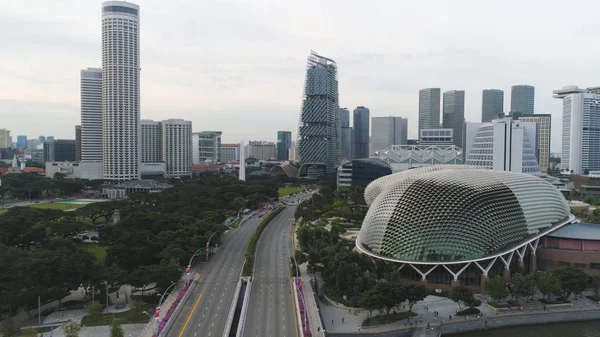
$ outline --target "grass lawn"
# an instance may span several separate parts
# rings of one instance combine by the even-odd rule
[[[120,324],[129,324],[146,323],[150,320],[149,316],[143,313],[139,313],[139,315],[135,317],[130,317],[133,315],[128,311],[124,312],[103,314],[97,317],[93,317],[90,315],[84,316],[81,322],[82,325],[87,326],[95,326],[110,325],[114,319],[119,320]]]
[[[32,204],[30,207],[42,209],[49,209],[66,210],[77,209],[85,206],[87,205],[81,204],[71,204],[51,203],[43,203],[39,204]]]
[[[278,189],[278,193],[279,197],[287,196],[288,195],[295,193],[304,191],[304,188],[300,187],[281,187]]]
[[[4,213],[8,211],[8,209],[0,209],[0,214]]]
[[[39,327],[35,329],[37,333],[44,333],[49,332],[57,328],[58,328],[58,326],[54,326],[52,327]],[[21,332],[16,334],[10,337],[20,337],[24,329],[21,329]]]
[[[98,245],[99,244],[93,243],[75,243],[76,247],[81,250],[93,253],[96,257],[97,259],[100,263],[104,263],[106,258],[106,247]]]
[[[406,312],[394,313],[386,315],[380,315],[365,319],[362,326],[377,326],[392,323],[401,320],[403,320],[409,317],[416,316],[415,312],[408,311]]]

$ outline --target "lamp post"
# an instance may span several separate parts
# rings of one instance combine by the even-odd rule
[[[177,282],[173,282],[163,293],[160,299],[159,300],[158,305],[156,309],[156,312],[155,317],[157,322],[156,323],[156,327],[155,332],[158,333],[158,329],[160,322],[160,309],[162,305],[164,300],[165,300],[165,296],[169,294],[169,289],[170,289],[177,284]],[[159,295],[161,294],[157,294],[157,296]]]
[[[209,251],[208,253],[209,249],[209,246],[211,241],[215,234],[217,234],[217,232],[214,232],[209,238],[206,244],[206,249],[205,253],[206,257],[206,261],[208,261]]]

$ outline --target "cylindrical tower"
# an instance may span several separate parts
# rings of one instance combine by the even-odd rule
[[[103,177],[107,180],[122,181],[140,178],[140,169],[141,151],[139,142],[140,134],[140,66],[139,43],[139,6],[123,1],[108,1],[103,3],[102,8],[102,108],[103,134]]]

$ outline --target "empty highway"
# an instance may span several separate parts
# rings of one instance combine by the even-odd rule
[[[298,336],[290,270],[291,240],[292,227],[289,220],[293,217],[296,207],[287,207],[271,221],[262,234],[257,246],[254,275],[252,285],[248,312],[245,323],[244,332],[244,337],[294,337]]]
[[[224,243],[200,272],[201,277],[198,283],[181,312],[166,335],[172,337],[221,337],[225,326],[234,294],[244,262],[244,257],[250,238],[256,230],[261,219],[253,217],[243,224],[240,228],[229,231],[224,237]]]

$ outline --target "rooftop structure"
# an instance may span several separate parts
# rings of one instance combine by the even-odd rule
[[[393,145],[381,150],[377,151],[370,157],[375,157],[381,159],[392,167],[392,172],[397,172],[420,167],[441,164],[462,164],[462,149],[453,145]]]

